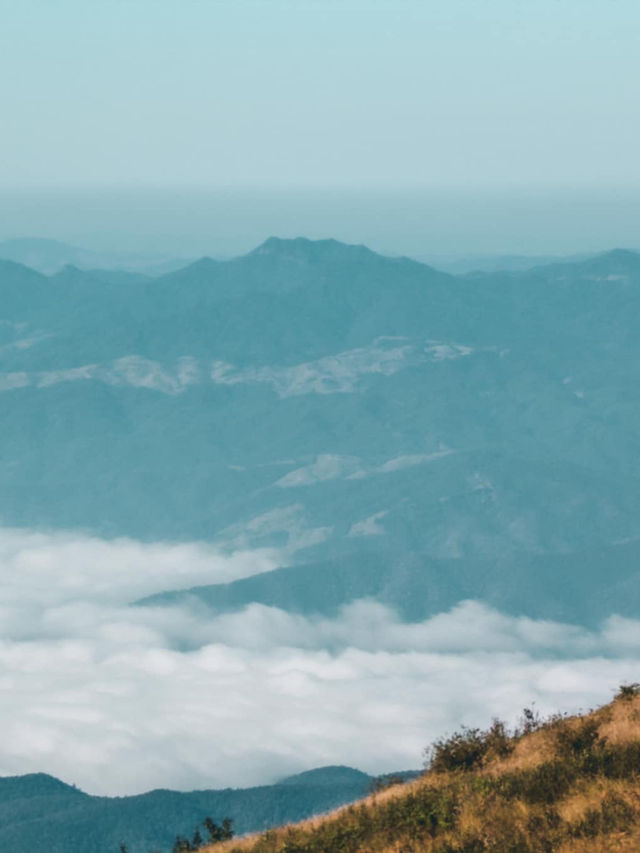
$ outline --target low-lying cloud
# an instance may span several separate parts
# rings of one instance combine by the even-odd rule
[[[38,533],[0,527],[0,612],[10,611],[16,607],[82,601],[98,601],[103,605],[126,603],[160,589],[178,589],[203,584],[227,582],[272,569],[279,564],[280,555],[273,549],[223,551],[207,543],[143,543],[127,538],[108,540],[68,533]]]
[[[640,623],[612,616],[598,631],[504,615],[471,601],[416,625],[403,623],[392,611],[372,601],[354,602],[333,619],[304,617],[257,604],[241,612],[216,616],[198,607],[131,607],[127,602],[160,589],[226,580],[270,567],[277,556],[266,552],[224,554],[206,545],[145,545],[125,540],[110,543],[86,537],[0,531],[0,774],[48,771],[93,793],[125,794],[157,787],[183,788],[241,786],[272,781],[283,774],[329,763],[347,763],[375,773],[420,765],[422,748],[433,738],[464,723],[483,725],[496,714],[515,721],[522,707],[535,702],[540,711],[573,710],[606,701],[620,681],[637,680],[640,667]]]

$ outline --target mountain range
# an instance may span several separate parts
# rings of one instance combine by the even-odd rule
[[[68,266],[50,278],[8,260],[0,263],[0,516],[5,525],[87,531],[144,540],[207,541],[224,548],[277,549],[282,564],[269,573],[222,586],[167,591],[169,599],[199,600],[217,611],[259,601],[303,612],[331,612],[353,599],[370,597],[396,607],[406,619],[422,618],[466,598],[477,598],[511,612],[591,624],[611,613],[638,614],[637,571],[640,536],[638,352],[636,321],[640,307],[640,255],[621,249],[580,262],[554,264],[529,271],[452,276],[408,259],[382,257],[362,246],[273,238],[246,256],[224,262],[205,259],[162,277],[90,273]]]
[[[131,853],[145,853],[153,849],[170,850],[176,834],[191,835],[207,816],[219,822],[227,817],[233,820],[237,834],[268,828],[330,810],[366,795],[375,779],[349,767],[326,767],[300,774],[273,785],[244,790],[198,791],[186,793],[158,789],[138,796],[109,798],[91,796],[53,777],[42,774],[0,778],[0,847],[4,853],[20,853],[26,849],[39,850],[45,837],[47,853],[116,853],[123,842]]]
[[[166,273],[184,266],[186,261],[164,256],[156,256],[144,254],[130,254],[95,251],[51,239],[37,238],[16,238],[0,241],[0,259],[20,263],[46,275],[55,274],[68,265],[74,265],[80,268],[101,273],[129,272],[149,277]]]

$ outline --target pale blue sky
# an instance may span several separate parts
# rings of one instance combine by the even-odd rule
[[[639,184],[640,89],[640,4],[635,0],[360,0],[178,0],[0,0],[2,23],[0,38],[0,186],[97,185],[335,187],[590,185],[601,186]]]

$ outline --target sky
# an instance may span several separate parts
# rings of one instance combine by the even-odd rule
[[[395,253],[569,253],[632,245],[640,210],[640,163],[637,157],[640,6],[633,0],[393,0],[55,0],[1,1],[0,102],[4,127],[0,144],[0,238],[42,236],[78,242],[91,248],[227,255],[248,250],[269,236],[334,236]]]
[[[566,184],[613,185],[640,181],[636,144],[640,129],[638,103],[640,8],[634,0],[451,0],[346,0],[45,0],[3,1],[0,61],[0,101],[4,117],[0,185],[124,185],[363,186]]]

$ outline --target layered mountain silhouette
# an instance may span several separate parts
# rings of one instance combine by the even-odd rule
[[[39,850],[45,837],[48,853],[113,853],[124,842],[131,853],[146,853],[154,849],[169,850],[177,833],[191,836],[195,827],[208,817],[218,821],[230,817],[238,834],[267,828],[329,810],[366,795],[374,781],[372,777],[349,767],[325,767],[285,779],[275,785],[233,790],[181,792],[158,790],[136,796],[107,798],[91,796],[50,776],[42,774],[0,778],[0,849],[5,853],[21,853],[26,849]]]
[[[73,265],[83,269],[104,271],[119,270],[148,275],[159,275],[184,266],[185,262],[169,258],[93,251],[51,239],[35,238],[19,238],[0,241],[0,259],[7,260],[23,264],[47,275],[55,274],[68,265]]]

